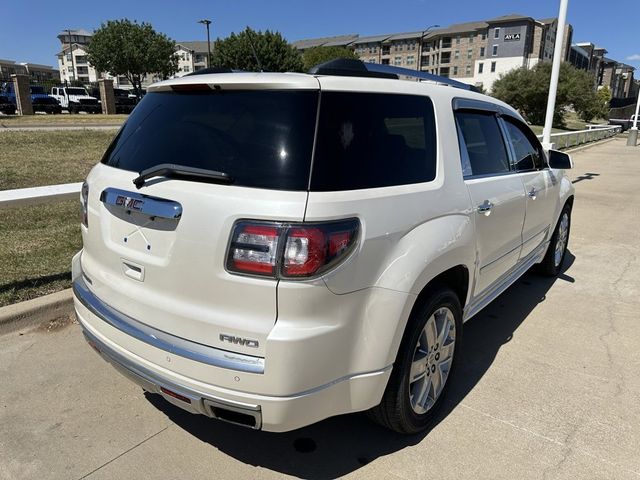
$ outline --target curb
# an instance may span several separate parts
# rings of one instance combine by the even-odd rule
[[[65,290],[8,306],[0,307],[0,335],[17,331],[29,327],[36,326],[46,321],[73,314],[73,300],[72,289]]]

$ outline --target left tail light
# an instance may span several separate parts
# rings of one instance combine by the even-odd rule
[[[81,221],[84,226],[88,228],[88,201],[89,187],[86,181],[82,183],[81,192],[81,211],[82,217]]]
[[[241,221],[234,225],[227,254],[226,265],[228,271],[232,273],[288,279],[314,277],[324,273],[341,263],[356,246],[360,228],[359,219],[347,219],[340,221],[292,224],[279,222]]]

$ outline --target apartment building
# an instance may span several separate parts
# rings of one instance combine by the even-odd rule
[[[183,41],[176,43],[176,55],[178,59],[178,72],[173,76],[179,77],[204,68],[207,68],[208,64],[207,60],[208,50],[208,45],[206,41]]]
[[[572,45],[569,61],[577,68],[587,71],[595,77],[595,84],[596,88],[608,87],[611,91],[613,98],[627,98],[637,96],[634,75],[635,67],[619,62],[606,56],[608,52],[605,48],[596,45],[590,42],[585,42]]]
[[[292,44],[301,50],[314,46],[340,45],[353,49],[362,61],[394,65],[423,71],[452,78],[490,90],[494,82],[503,74],[515,68],[524,67],[530,68],[540,61],[552,61],[557,33],[557,20],[553,18],[538,20],[518,14],[513,14],[482,21],[460,23],[426,32],[420,31],[362,37],[351,35],[304,40]],[[568,60],[573,30],[568,24],[562,36],[567,42],[567,47],[563,49],[563,59]]]
[[[46,81],[54,81],[59,80],[59,71],[50,66],[38,64],[28,62],[18,63],[13,60],[8,60],[0,59],[0,79],[7,81],[12,74],[20,74],[29,75],[32,81],[36,83]]]

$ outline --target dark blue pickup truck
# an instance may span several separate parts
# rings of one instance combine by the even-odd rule
[[[62,108],[59,102],[53,97],[45,92],[44,88],[40,86],[29,86],[30,90],[31,100],[34,112],[40,112],[58,114],[62,112]],[[16,104],[15,91],[12,83],[7,83],[4,88],[3,96],[7,98],[9,102],[15,106]]]

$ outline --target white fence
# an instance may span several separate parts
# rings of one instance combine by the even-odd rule
[[[551,142],[555,144],[555,149],[562,149],[580,146],[581,145],[611,137],[621,132],[622,128],[621,126],[589,126],[587,130],[571,131],[551,134]],[[537,137],[542,140],[542,134]]]
[[[75,183],[19,189],[0,191],[0,209],[18,207],[28,205],[57,202],[72,199],[79,199],[82,182]],[[621,131],[621,126],[605,126],[607,127],[595,128],[572,132],[555,133],[551,135],[551,139],[558,149],[573,147],[614,136]],[[538,138],[542,138],[541,134]]]

